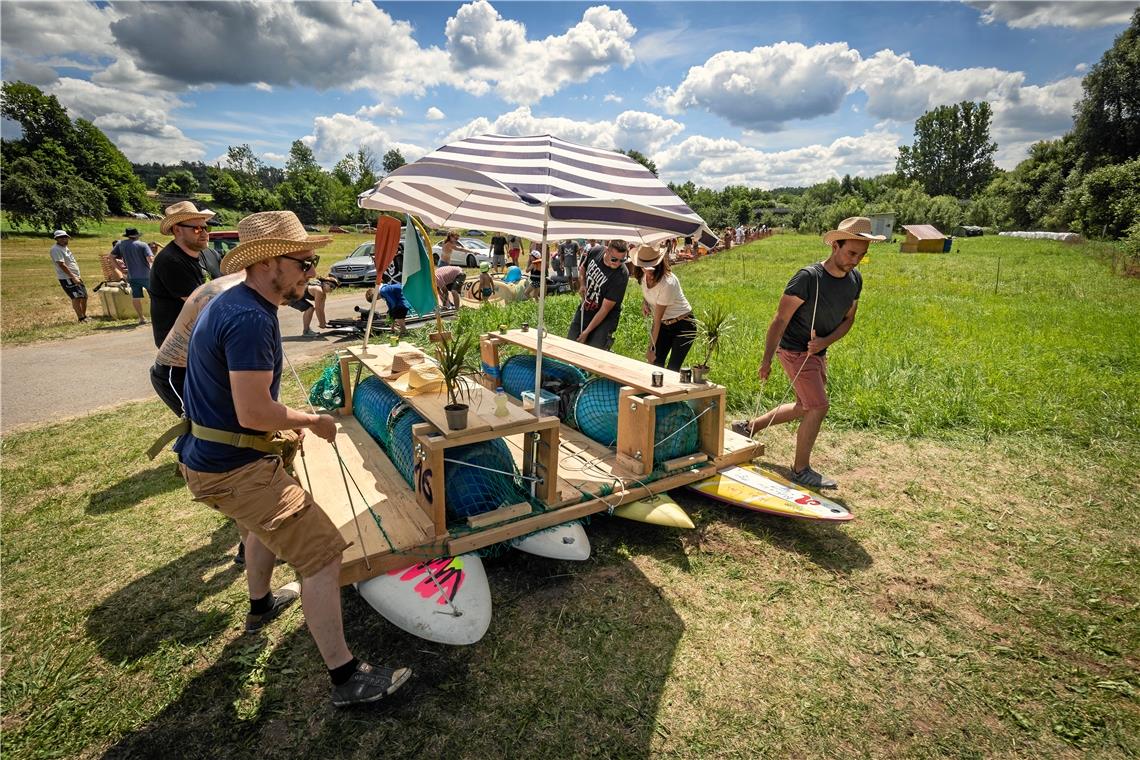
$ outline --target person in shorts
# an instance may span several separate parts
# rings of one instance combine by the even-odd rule
[[[250,601],[245,630],[258,631],[301,596],[306,625],[328,670],[332,685],[331,700],[335,707],[377,701],[400,687],[412,675],[408,668],[374,667],[355,658],[344,639],[339,577],[343,550],[348,546],[334,523],[288,471],[280,438],[296,440],[306,427],[326,441],[334,441],[338,430],[332,417],[293,409],[278,401],[283,356],[277,308],[300,298],[316,268],[314,250],[332,242],[329,237],[310,237],[292,211],[255,212],[238,222],[239,243],[223,260],[224,275],[245,271],[245,280],[218,296],[200,313],[189,343],[184,397],[187,420],[175,429],[182,432],[175,445],[183,475],[194,499],[231,518],[246,532],[246,576]],[[292,583],[274,593],[269,584],[278,555],[301,576],[300,593]]]
[[[441,301],[441,307],[445,309],[450,308],[458,309],[460,306],[461,290],[466,278],[463,269],[457,266],[449,265],[437,268],[435,274],[435,282]]]
[[[801,269],[789,280],[767,334],[763,358],[757,373],[763,383],[770,377],[772,357],[776,355],[795,392],[796,403],[786,403],[757,418],[731,423],[735,432],[750,436],[774,424],[800,420],[792,469],[792,481],[810,488],[836,488],[838,483],[811,468],[810,459],[816,438],[829,408],[829,400],[826,388],[826,350],[849,332],[854,323],[863,280],[856,267],[865,255],[872,241],[883,241],[885,237],[873,235],[870,220],[865,217],[852,217],[842,221],[837,229],[824,234],[823,241],[832,247],[828,260]]]
[[[494,293],[494,281],[489,271],[491,266],[486,262],[480,263],[480,274],[478,282],[480,300],[483,302],[489,301]]]
[[[143,315],[143,303],[144,291],[149,290],[150,274],[153,255],[150,247],[139,239],[140,234],[138,229],[132,227],[125,230],[124,239],[118,242],[112,250],[112,256],[123,262],[126,268],[128,280],[131,290],[132,304],[138,318],[138,325],[148,324]]]
[[[71,300],[71,304],[79,322],[85,322],[87,318],[86,314],[88,295],[86,288],[80,275],[80,269],[68,245],[69,241],[69,234],[63,230],[57,230],[53,233],[54,243],[50,251],[50,256],[53,263],[58,280],[62,288]]]
[[[492,263],[495,273],[502,274],[506,268],[506,253],[508,242],[506,237],[501,232],[493,236],[490,242],[492,251]]]
[[[559,252],[562,266],[570,288],[572,292],[578,292],[578,261],[581,251],[579,244],[576,240],[567,240],[562,242],[559,247]]]

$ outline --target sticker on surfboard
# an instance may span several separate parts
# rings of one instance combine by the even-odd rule
[[[709,497],[738,506],[771,514],[814,520],[843,522],[854,519],[854,515],[842,506],[817,493],[805,489],[772,472],[751,464],[725,468],[713,476],[688,487]]]
[[[453,557],[443,557],[401,568],[356,584],[358,592],[370,606],[399,628],[429,641],[452,645],[467,645],[479,641],[489,628],[492,610],[490,590],[484,566],[478,555],[472,553]]]

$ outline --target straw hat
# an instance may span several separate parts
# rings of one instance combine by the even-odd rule
[[[222,259],[221,268],[224,274],[230,274],[243,270],[258,262],[297,251],[308,251],[323,247],[331,242],[331,236],[310,236],[294,213],[289,211],[268,211],[251,214],[238,223],[239,243]]]
[[[423,353],[417,350],[408,350],[397,352],[393,358],[391,366],[388,372],[382,375],[382,377],[389,378],[395,378],[409,371],[413,366],[421,364],[426,360]]]
[[[649,245],[641,245],[636,250],[632,259],[632,263],[636,266],[645,269],[650,269],[656,267],[664,258],[665,253]]]
[[[197,209],[193,201],[185,200],[165,208],[165,215],[160,224],[160,235],[171,235],[173,226],[182,222],[194,219],[211,219],[217,214],[209,209]]]
[[[413,366],[403,375],[391,383],[391,388],[404,396],[409,396],[440,391],[444,384],[444,379],[441,371],[437,366],[425,362]]]
[[[840,240],[855,240],[884,241],[885,237],[872,234],[872,228],[870,219],[866,217],[850,217],[840,222],[837,229],[826,233],[823,237],[823,241],[829,245]]]

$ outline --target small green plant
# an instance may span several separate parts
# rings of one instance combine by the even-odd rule
[[[696,321],[696,342],[703,350],[702,360],[696,366],[707,369],[711,360],[719,355],[725,335],[731,332],[734,320],[730,311],[720,304],[715,303],[702,311]]]
[[[470,332],[458,332],[450,337],[435,344],[435,353],[448,395],[449,403],[454,406],[460,405],[465,398],[469,398],[470,394],[466,381],[466,377],[476,375],[480,370],[475,362],[476,336]]]

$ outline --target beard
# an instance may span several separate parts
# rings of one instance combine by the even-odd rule
[[[295,275],[290,276],[285,270],[279,270],[273,281],[273,287],[275,291],[281,294],[280,304],[289,304],[302,298],[306,294],[308,279],[298,282]]]

